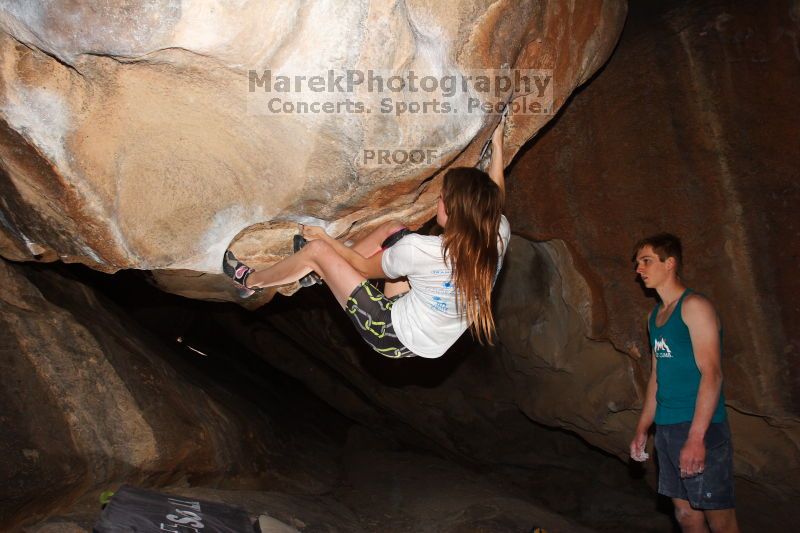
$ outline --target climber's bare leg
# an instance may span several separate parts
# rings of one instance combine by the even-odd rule
[[[303,229],[303,235],[308,241],[319,240],[325,241],[350,262],[354,266],[358,268],[358,264],[359,258],[369,258],[382,251],[381,244],[388,236],[405,227],[400,223],[395,221],[391,221],[381,225],[363,238],[357,241],[350,247],[326,233],[322,228],[314,226],[305,226]]]
[[[370,257],[382,250],[381,244],[387,238],[396,232],[406,227],[405,225],[398,221],[393,220],[384,223],[364,237],[355,242],[350,248],[364,257]]]
[[[355,243],[351,248],[364,257],[370,257],[382,250],[381,245],[385,239],[407,226],[398,221],[393,220],[385,223],[369,234]],[[409,291],[410,287],[408,281],[392,281],[386,280],[384,288],[384,295],[390,298]]]
[[[247,278],[247,284],[249,288],[269,287],[287,284],[298,280],[310,272],[315,270],[326,283],[333,293],[337,301],[343,308],[353,290],[367,278],[357,270],[328,243],[320,239],[308,243],[303,249],[270,267],[253,273]],[[366,267],[375,269],[375,259]],[[377,268],[380,268],[380,258],[377,256]],[[368,261],[361,257],[361,261]]]
[[[405,227],[402,223],[395,221],[389,221],[381,225],[363,238],[358,240],[350,247],[330,236],[322,228],[310,226],[304,228],[303,234],[309,241],[318,240],[326,242],[356,270],[365,273],[367,259],[374,258],[383,251],[381,245],[386,238]],[[387,281],[383,293],[389,298],[409,291],[410,287],[407,281]]]
[[[382,250],[381,244],[390,236],[402,229],[406,227],[403,223],[393,220],[382,224],[363,238],[355,242],[349,249],[355,251],[360,255],[367,258],[373,256]],[[410,287],[408,281],[392,281],[386,280],[383,292],[389,298],[409,291]]]

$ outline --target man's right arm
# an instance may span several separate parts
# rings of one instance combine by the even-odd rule
[[[657,360],[654,353],[653,355],[651,371],[647,386],[644,403],[634,437],[630,445],[630,454],[631,458],[637,461],[645,461],[647,458],[645,451],[649,430],[654,421],[656,408],[657,378],[656,370]]]

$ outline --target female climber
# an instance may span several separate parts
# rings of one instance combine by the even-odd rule
[[[226,253],[222,268],[236,283],[247,289],[256,289],[295,282],[314,271],[321,277],[353,321],[365,341],[379,354],[392,358],[415,356],[434,358],[441,356],[469,327],[479,342],[492,342],[495,327],[491,306],[491,292],[510,238],[509,223],[502,214],[504,198],[503,151],[504,118],[492,135],[492,156],[487,173],[473,168],[452,168],[445,173],[436,218],[444,233],[436,236],[406,234],[390,248],[381,247],[404,227],[396,222],[386,223],[350,247],[327,235],[322,228],[306,227],[302,233],[309,242],[296,253],[268,268],[256,271],[237,261],[231,252]],[[383,292],[367,280],[380,278],[388,279]]]

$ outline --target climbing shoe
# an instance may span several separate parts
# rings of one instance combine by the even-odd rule
[[[238,260],[231,250],[226,250],[222,266],[225,274],[232,279],[238,288],[240,297],[247,298],[258,292],[264,289],[258,288],[253,289],[247,286],[247,279],[255,270]]]

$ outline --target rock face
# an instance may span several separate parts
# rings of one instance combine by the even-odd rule
[[[143,330],[87,286],[54,273],[36,272],[36,286],[24,276],[24,268],[0,260],[0,355],[3,371],[0,375],[0,417],[3,429],[0,444],[0,529],[7,530],[20,519],[30,522],[44,514],[66,507],[88,492],[94,502],[101,491],[115,488],[119,482],[154,485],[180,482],[238,484],[276,488],[291,485],[290,465],[303,462],[266,416],[247,403],[203,380],[201,373]],[[317,489],[323,486],[327,467],[316,468]]]
[[[576,268],[570,252],[562,241],[535,243],[514,235],[495,292],[498,341],[495,347],[479,347],[466,335],[442,359],[394,361],[375,356],[357,335],[342,312],[331,304],[327,288],[294,296],[291,305],[283,301],[279,308],[259,315],[259,322],[243,324],[238,317],[221,315],[227,329],[250,348],[287,373],[299,379],[341,412],[367,426],[396,427],[399,421],[426,435],[443,449],[489,462],[513,456],[515,464],[530,465],[541,461],[538,431],[530,421],[571,431],[593,445],[624,458],[632,429],[636,422],[638,397],[629,356],[608,342],[591,339],[594,301],[588,284]],[[305,350],[291,357],[284,356],[291,344],[303,346]],[[362,395],[379,408],[362,401]],[[279,338],[286,334],[294,343]]]
[[[680,2],[633,7],[616,52],[602,72],[571,102],[551,128],[521,155],[509,179],[509,217],[515,231],[534,239],[564,239],[593,295],[591,337],[608,340],[631,356],[631,375],[641,388],[650,365],[644,318],[656,302],[638,286],[630,259],[634,242],[646,235],[668,230],[683,238],[686,282],[715,301],[724,327],[723,369],[728,408],[736,444],[736,463],[739,476],[764,488],[780,486],[778,501],[796,500],[800,491],[800,423],[800,357],[797,257],[800,252],[800,221],[796,214],[800,191],[796,161],[800,86],[796,40],[798,17],[797,2],[774,2],[760,7],[748,3]],[[764,84],[772,88],[765,97]]]
[[[796,157],[799,82],[795,44],[798,17],[795,2],[776,2],[762,8],[746,3],[727,4],[679,2],[652,7],[636,4],[612,59],[510,169],[508,213],[514,232],[537,241],[561,240],[569,253],[559,267],[532,257],[515,260],[521,246],[516,241],[508,268],[525,267],[515,290],[498,296],[502,350],[480,362],[449,354],[445,360],[416,367],[410,361],[402,370],[361,356],[353,362],[394,377],[405,390],[370,392],[416,427],[426,428],[443,446],[483,458],[482,449],[525,463],[524,438],[514,443],[497,436],[525,434],[526,424],[511,415],[515,408],[537,422],[573,430],[592,443],[623,459],[638,413],[649,362],[644,318],[655,302],[636,282],[630,258],[632,244],[644,235],[668,230],[684,237],[687,282],[715,301],[724,325],[723,366],[729,418],[734,432],[740,509],[755,530],[770,530],[797,518],[794,503],[800,495],[800,404],[797,397],[800,378],[797,294],[798,219],[794,212],[800,196]],[[553,269],[564,281],[558,284],[546,273]],[[346,350],[332,348],[329,357],[342,357]],[[359,390],[370,390],[369,378],[362,379]],[[774,89],[764,97],[763,83]],[[573,274],[562,266],[574,262]],[[334,336],[333,347],[345,342]],[[578,292],[573,301],[563,295]]]
[[[533,243],[514,236],[496,290],[499,343],[492,349],[480,349],[467,335],[442,358],[433,360],[413,359],[398,361],[376,356],[356,334],[343,312],[328,304],[327,288],[292,297],[292,303],[259,315],[260,322],[243,324],[237,316],[229,316],[225,327],[255,353],[263,354],[273,365],[301,380],[339,411],[367,426],[397,427],[398,421],[422,433],[445,450],[491,462],[514,455],[521,464],[540,460],[529,439],[537,440],[529,419],[574,431],[596,446],[616,451],[626,449],[628,427],[636,422],[631,410],[638,398],[629,374],[628,357],[608,343],[590,341],[588,288],[573,266],[570,255],[563,243]],[[306,349],[291,357],[284,356],[277,330]],[[595,384],[588,392],[586,383]],[[362,396],[371,400],[365,406]],[[263,327],[262,321],[274,327]]]
[[[432,443],[441,451],[497,468],[512,465],[537,473],[544,480],[539,486],[541,493],[559,494],[549,504],[572,514],[591,513],[590,508],[617,508],[606,497],[621,487],[635,487],[624,468],[615,471],[605,460],[619,467],[619,462],[587,452],[585,442],[623,458],[638,415],[635,411],[638,398],[630,372],[630,358],[609,343],[590,340],[593,301],[588,285],[574,266],[569,250],[561,241],[534,243],[514,235],[495,292],[499,340],[494,348],[481,348],[466,335],[440,359],[388,359],[375,355],[359,337],[344,313],[336,306],[326,288],[306,289],[288,299],[277,301],[257,313],[257,320],[245,323],[235,315],[218,315],[232,336],[277,367],[300,380],[338,411],[367,427],[386,428],[407,442]],[[650,516],[638,526],[669,529],[667,518]],[[303,350],[288,357],[282,345],[304,346]],[[578,434],[583,440],[568,436],[544,427],[554,427]],[[544,472],[552,467],[562,473],[550,480]],[[563,487],[563,479],[571,479],[569,488]],[[571,499],[571,509],[560,507]]]
[[[0,6],[0,187],[2,191],[0,253],[11,259],[80,262],[107,272],[123,268],[158,270],[164,288],[201,298],[232,298],[225,287],[206,274],[218,274],[223,250],[245,229],[245,238],[236,251],[256,265],[267,265],[284,255],[297,221],[320,223],[336,234],[357,233],[391,216],[421,223],[431,215],[440,180],[428,180],[438,169],[452,165],[473,165],[499,115],[482,111],[464,112],[470,95],[485,104],[507,99],[510,90],[458,92],[449,103],[462,105],[461,112],[397,113],[397,105],[447,99],[443,83],[429,93],[420,89],[448,76],[507,73],[512,69],[541,69],[552,74],[547,113],[516,112],[509,125],[508,158],[546,123],[577,86],[589,78],[609,56],[621,29],[627,4],[610,0],[576,4],[563,0],[536,2],[419,1],[363,4],[340,1],[271,3],[249,0],[232,5],[208,0],[167,0],[145,3],[119,1],[89,8],[70,2],[33,3],[15,0]],[[268,96],[281,96],[281,103],[315,99],[333,105],[357,100],[373,112],[270,113],[265,71],[310,76],[331,70],[337,75],[351,70],[362,74],[419,76],[417,93],[409,85],[397,92],[360,87],[341,93],[325,81],[325,88],[279,93],[275,84]],[[368,150],[432,149],[425,161],[373,163]],[[535,86],[514,91],[516,108],[533,98]],[[391,111],[380,107],[389,96]]]
[[[55,270],[0,262],[0,355],[4,371],[0,380],[0,418],[3,422],[0,468],[0,529],[36,533],[89,531],[99,517],[98,494],[124,483],[151,486],[170,494],[224,502],[244,508],[253,520],[267,512],[282,531],[371,531],[517,532],[535,523],[550,530],[581,532],[590,530],[552,511],[556,510],[616,530],[663,531],[669,523],[635,511],[627,520],[603,510],[624,504],[632,510],[645,508],[647,500],[620,489],[609,499],[601,487],[566,488],[561,464],[554,475],[538,469],[535,497],[512,478],[525,482],[518,471],[491,475],[427,454],[402,450],[390,433],[410,422],[421,423],[423,433],[432,430],[423,418],[439,400],[436,393],[426,395],[407,418],[393,421],[383,402],[376,404],[341,378],[328,383],[318,376],[333,374],[322,359],[307,360],[309,352],[263,321],[246,338],[270,341],[262,355],[284,366],[296,365],[292,373],[317,386],[317,392],[344,398],[337,406],[353,418],[377,424],[359,426],[304,395],[299,386],[282,376],[279,384],[264,375],[264,368],[246,367],[237,352],[246,352],[229,338],[215,345],[216,332],[206,330],[216,314],[232,313],[239,328],[251,314],[235,307],[190,302],[152,298],[153,288],[139,286],[136,297],[115,296],[129,306],[123,312],[99,290]],[[207,357],[187,351],[188,360],[158,339],[181,332],[184,345],[204,349]],[[466,434],[467,420],[451,421],[445,435]],[[539,443],[535,455],[539,461],[552,461],[553,447]],[[407,428],[395,433],[425,447],[425,440]],[[525,417],[507,417],[511,437]],[[467,400],[458,412],[469,414],[477,402]],[[579,454],[582,443],[558,447]],[[471,438],[468,448],[489,450]],[[401,410],[400,395],[387,405]],[[582,517],[575,507],[589,507],[590,513]],[[347,370],[350,358],[333,365]],[[217,360],[216,372],[205,366]],[[115,287],[125,286],[117,275]]]
[[[471,460],[525,466],[556,464],[593,473],[575,439],[556,440],[543,425],[567,430],[620,459],[625,457],[649,365],[644,317],[653,303],[634,280],[629,247],[643,235],[667,229],[684,237],[687,282],[714,299],[725,325],[724,366],[729,415],[734,432],[740,508],[755,531],[771,531],[795,519],[800,487],[800,353],[797,263],[799,183],[796,162],[800,83],[797,66],[797,3],[636,3],[614,58],[511,168],[508,209],[515,236],[497,293],[499,346],[481,351],[466,338],[440,360],[385,361],[366,349],[344,316],[331,306],[326,289],[312,289],[243,323],[239,315],[228,316],[227,328],[277,367],[300,379],[347,417]],[[313,221],[344,237],[355,236],[390,216],[414,223],[429,217],[443,166],[476,164],[496,114],[336,113],[264,114],[265,69],[314,75],[321,69],[449,74],[478,69],[553,69],[553,111],[609,57],[626,10],[622,3],[523,2],[407,2],[393,7],[327,2],[280,4],[242,1],[236,9],[203,1],[124,3],[93,9],[19,1],[0,7],[0,254],[16,260],[79,261],[101,270],[152,269],[164,289],[198,298],[233,299],[227,281],[216,275],[221,252],[228,244],[258,267],[286,255],[296,221]],[[197,424],[208,440],[229,430],[255,438],[234,421],[238,406],[219,406],[191,384],[175,385],[179,374],[115,328],[114,311],[100,310],[84,288],[68,289],[79,306],[66,310],[52,289],[45,297],[13,267],[3,266],[2,335],[6,365],[1,399],[10,432],[0,467],[19,484],[7,487],[3,519],[32,497],[64,497],[130,475],[166,480],[178,472],[212,476],[222,464],[244,465],[247,455],[228,441],[198,448],[186,434]],[[514,112],[507,133],[510,158],[550,117]],[[365,150],[430,147],[437,153],[423,164],[368,162]],[[379,107],[382,97],[361,88],[353,96]],[[532,94],[514,93],[516,105]],[[417,102],[409,90],[399,101]],[[192,399],[190,410],[177,396]]]
[[[609,494],[620,487],[632,487],[633,481],[587,452],[586,443],[628,462],[628,446],[639,415],[642,369],[635,357],[615,348],[611,341],[594,338],[596,309],[604,304],[580,272],[570,249],[563,241],[535,243],[514,235],[495,294],[499,339],[495,348],[480,348],[466,336],[438,360],[407,359],[398,361],[381,358],[368,349],[324,288],[308,289],[257,314],[258,319],[245,324],[237,316],[221,317],[231,335],[279,368],[298,379],[337,410],[367,427],[386,428],[411,443],[419,434],[445,452],[493,466],[512,465],[538,472],[558,464],[559,478],[571,479],[572,496],[579,501],[588,498],[599,507],[618,508],[603,501],[603,488],[593,483],[607,483]],[[794,417],[745,413],[729,406],[728,411],[734,435],[739,516],[748,529],[769,531],[796,519],[798,444],[800,440],[800,425]],[[550,479],[540,490],[561,494],[557,479]],[[544,427],[557,428],[579,435],[583,441],[563,437]],[[644,473],[652,484],[655,478],[655,466],[649,462]],[[304,346],[303,350],[288,356],[283,346]],[[576,488],[581,475],[588,475],[586,487]],[[728,379],[726,391],[736,391],[736,380]],[[579,506],[569,511],[578,514],[587,511]],[[762,513],[768,504],[772,513]],[[592,486],[591,494],[580,493]]]

